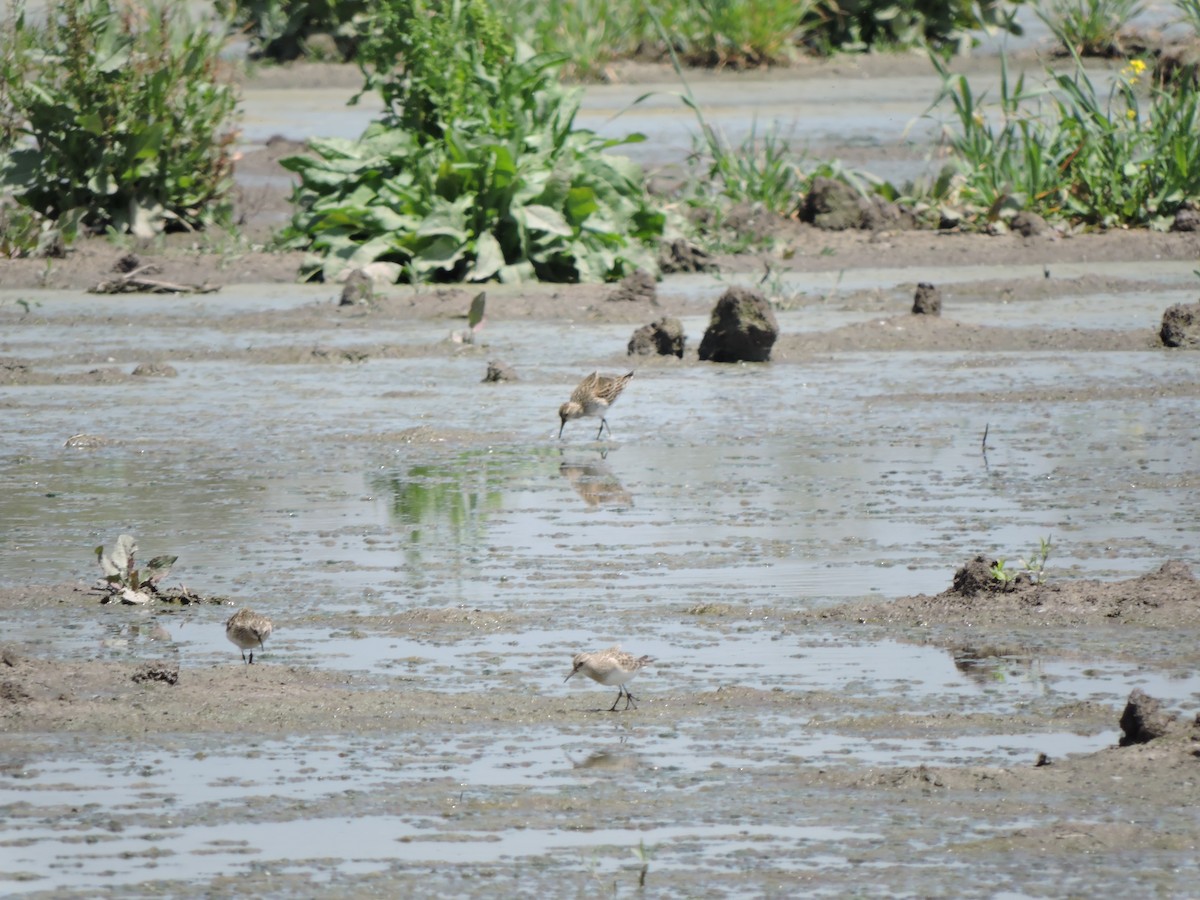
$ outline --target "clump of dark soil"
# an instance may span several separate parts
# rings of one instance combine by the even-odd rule
[[[819,618],[879,623],[963,624],[1002,627],[1120,624],[1146,626],[1200,627],[1200,585],[1186,562],[1169,560],[1153,571],[1130,580],[1110,582],[1089,579],[1037,582],[1025,576],[1000,584],[991,574],[992,561],[983,556],[976,556],[957,571],[949,588],[936,596],[917,595],[886,602],[853,602],[815,613]]]
[[[1167,734],[1177,719],[1176,715],[1163,709],[1161,702],[1147,695],[1139,688],[1132,691],[1120,720],[1120,724],[1123,734],[1119,746],[1127,746],[1149,742]]]

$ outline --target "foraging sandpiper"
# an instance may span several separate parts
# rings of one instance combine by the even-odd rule
[[[624,685],[632,680],[643,667],[654,660],[650,656],[635,657],[630,653],[622,652],[618,644],[605,650],[580,653],[574,657],[572,671],[565,677],[564,682],[580,672],[601,684],[619,686],[618,696],[609,711],[615,711],[618,703],[623,695],[626,701],[624,709],[629,709],[632,704],[636,710],[636,700]]]
[[[560,407],[559,413],[561,422],[559,436],[560,440],[567,421],[583,417],[600,417],[600,425],[596,437],[598,441],[607,424],[605,416],[608,410],[616,401],[634,373],[632,371],[622,376],[602,376],[595,372],[584,378],[572,393],[570,399]],[[609,428],[610,438],[612,434]]]

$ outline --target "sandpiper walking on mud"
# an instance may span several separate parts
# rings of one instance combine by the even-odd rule
[[[559,436],[560,440],[567,421],[583,417],[600,417],[600,425],[596,437],[597,441],[607,426],[605,417],[608,410],[616,401],[634,373],[632,371],[622,376],[602,376],[595,372],[584,378],[572,393],[570,399],[560,407],[559,413],[561,422]]]
[[[226,634],[229,640],[242,650],[242,657],[249,665],[253,663],[255,647],[262,648],[264,641],[272,634],[273,626],[270,619],[247,608],[243,608],[230,617],[226,623]],[[246,650],[251,651],[247,661]]]
[[[606,685],[619,685],[618,695],[609,711],[615,711],[619,701],[623,695],[626,701],[623,709],[629,709],[632,704],[636,710],[636,700],[624,685],[632,680],[643,667],[654,660],[650,656],[635,657],[630,653],[621,651],[620,646],[616,645],[605,650],[580,653],[574,657],[572,671],[565,677],[564,682],[580,672],[597,682]]]

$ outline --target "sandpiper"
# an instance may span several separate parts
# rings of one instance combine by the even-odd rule
[[[564,682],[580,672],[599,683],[607,685],[619,685],[618,695],[609,711],[615,711],[623,694],[626,700],[624,709],[629,709],[632,704],[636,709],[636,700],[625,686],[645,665],[654,661],[650,656],[635,657],[629,653],[621,651],[619,644],[605,650],[580,653],[574,657],[572,671],[565,677]]]
[[[559,412],[561,422],[559,436],[560,440],[567,421],[583,417],[600,417],[600,425],[596,437],[597,441],[607,426],[605,417],[608,410],[617,399],[633,375],[632,371],[622,376],[601,376],[595,371],[582,380],[572,393],[570,399],[560,407]]]
[[[230,617],[226,623],[226,634],[229,640],[242,650],[242,657],[249,665],[253,663],[255,647],[262,648],[265,640],[270,637],[273,630],[272,622],[266,616],[256,613],[248,608],[243,608]],[[251,651],[247,662],[246,650]]]

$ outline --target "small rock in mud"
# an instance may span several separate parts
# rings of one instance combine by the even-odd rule
[[[1200,346],[1200,302],[1191,304],[1175,304],[1164,311],[1160,332],[1160,339],[1165,346],[1172,347],[1195,348]]]
[[[912,313],[916,315],[922,315],[941,316],[942,302],[939,291],[936,286],[930,283],[923,282],[918,284],[914,297]]]
[[[628,355],[672,355],[682,359],[686,340],[680,320],[673,317],[665,316],[655,322],[641,327],[633,333],[627,348]]]
[[[710,323],[699,348],[699,359],[717,362],[766,362],[770,360],[771,350],[779,334],[779,328],[771,307],[760,292],[747,288],[731,287],[720,298],[712,311]]]
[[[1122,747],[1149,742],[1166,734],[1177,718],[1175,714],[1164,711],[1160,702],[1144,693],[1141,689],[1134,689],[1130,695],[1120,719],[1120,724],[1123,734],[1119,742]]]
[[[179,667],[166,664],[147,663],[142,665],[132,676],[132,680],[136,683],[161,682],[174,686],[179,680]]]
[[[1200,231],[1200,210],[1190,201],[1185,201],[1176,212],[1171,230],[1175,232],[1193,232]]]
[[[1175,211],[1175,221],[1170,223],[1172,232],[1200,232],[1200,211],[1192,208],[1185,208],[1183,206]]]
[[[622,280],[614,291],[608,295],[607,300],[619,302],[648,302],[657,305],[657,287],[655,279],[651,274],[642,269],[637,269]]]
[[[139,363],[131,373],[133,376],[144,377],[178,377],[178,372],[174,367],[166,363]]]
[[[488,361],[487,371],[482,383],[494,383],[516,381],[518,380],[517,374],[513,368],[504,362],[497,360]]]
[[[19,666],[24,660],[23,655],[14,647],[7,645],[0,649],[0,663],[7,667],[12,668]]]
[[[112,271],[123,274],[127,274],[136,270],[141,266],[141,260],[135,253],[127,253],[119,258],[113,265]]]
[[[1049,226],[1045,219],[1037,213],[1023,210],[1015,214],[1009,224],[1010,231],[1024,237],[1031,237],[1038,236],[1046,232]]]

